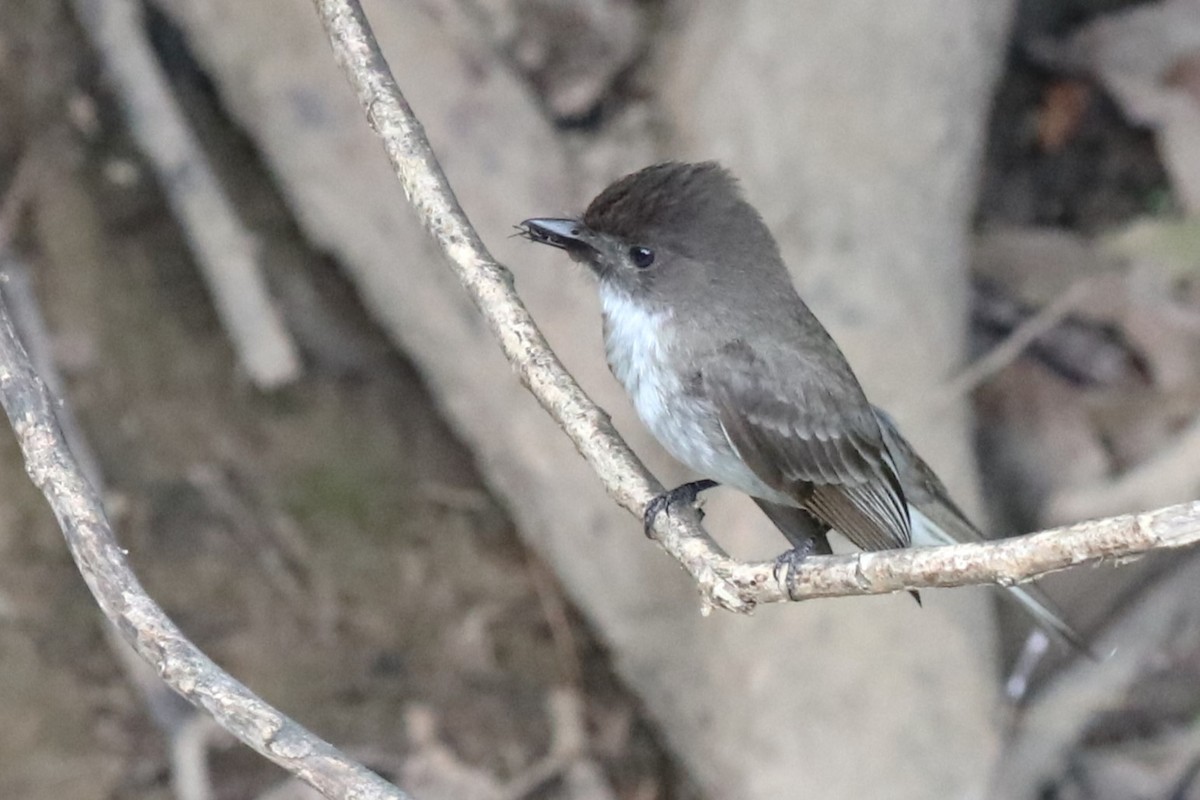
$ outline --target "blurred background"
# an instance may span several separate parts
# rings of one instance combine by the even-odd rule
[[[1052,646],[1039,658],[1025,619],[983,589],[929,593],[923,610],[904,597],[833,600],[702,619],[694,588],[622,512],[515,378],[479,317],[415,220],[330,53],[311,5],[273,0],[5,0],[0,10],[0,290],[40,367],[64,397],[69,430],[147,589],[200,647],[266,699],[424,800],[740,800],[828,797],[1188,800],[1200,796],[1200,563],[1183,552],[1053,576],[1043,584],[1106,660],[1098,663]],[[585,274],[510,234],[526,216],[575,214],[609,181],[656,160],[718,158],[733,169],[776,233],[802,293],[840,341],[874,400],[889,409],[984,527],[1000,536],[1190,500],[1200,481],[1200,0],[962,0],[956,3],[616,0],[374,0],[364,4],[400,84],[420,117],[467,211],[564,359],[665,483],[686,477],[642,432],[602,361],[597,304]],[[39,800],[305,798],[281,771],[206,724],[137,665],[106,629],[8,435],[0,435],[0,797]],[[772,557],[784,543],[747,501],[715,493],[705,524],[736,556]]]

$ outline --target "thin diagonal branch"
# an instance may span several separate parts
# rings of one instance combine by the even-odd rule
[[[612,427],[607,414],[590,400],[556,357],[516,293],[510,273],[491,256],[458,203],[421,126],[394,79],[357,0],[314,0],[337,60],[352,85],[412,205],[491,328],[520,379],[561,427],[599,476],[616,502],[638,517],[661,488]],[[1151,549],[1186,546],[1200,539],[1200,504],[1189,504],[1142,515],[1119,517],[999,542],[809,559],[790,575],[777,574],[772,563],[747,564],[730,559],[700,527],[694,515],[660,515],[654,530],[658,543],[694,577],[707,603],[746,613],[759,603],[829,596],[886,593],[909,589],[988,583],[1011,584],[1074,565],[1135,556]]]
[[[0,298],[0,401],[17,437],[31,481],[43,492],[59,523],[72,556],[102,610],[139,654],[154,666],[163,680],[186,699],[210,713],[221,726],[252,748],[330,797],[353,800],[409,800],[408,796],[269,705],[221,669],[193,645],[144,591],[131,569],[107,519],[99,497],[84,476],[55,419],[49,392],[30,364],[29,358],[16,336],[5,303]]]
[[[1095,276],[1089,276],[1074,283],[1051,302],[1017,327],[1010,335],[948,382],[940,391],[941,399],[946,402],[960,401],[1017,359],[1032,345],[1082,305],[1096,288]]]
[[[392,76],[359,3],[353,0],[314,0],[337,60],[344,70],[383,145],[406,194],[423,223],[450,260],[450,265],[493,331],[521,381],[562,428],[603,481],[607,490],[618,504],[637,515],[662,489],[614,429],[607,414],[586,395],[555,355],[515,291],[511,273],[491,256],[460,206],[418,121]],[[739,598],[733,586],[713,573],[714,564],[734,565],[696,523],[661,515],[655,530],[658,542],[702,584],[710,601],[732,610],[749,611],[754,601]]]

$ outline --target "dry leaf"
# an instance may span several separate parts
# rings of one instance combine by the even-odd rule
[[[1038,49],[1051,62],[1068,69],[1082,69],[1101,80],[1132,122],[1154,128],[1160,153],[1181,204],[1189,213],[1200,214],[1200,104],[1196,100],[1192,63],[1200,49],[1200,0],[1168,0],[1106,15],[1085,26],[1063,43],[1040,45]]]
[[[1079,130],[1085,113],[1091,102],[1093,90],[1089,84],[1076,80],[1063,80],[1052,83],[1045,91],[1037,117],[1037,142],[1043,152],[1051,154],[1059,152]]]

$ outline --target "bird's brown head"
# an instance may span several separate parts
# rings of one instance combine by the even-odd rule
[[[588,265],[604,285],[634,296],[676,295],[685,284],[707,290],[741,284],[744,270],[762,268],[783,273],[777,245],[758,212],[744,199],[734,176],[715,162],[691,163],[668,162],[651,166],[621,178],[601,192],[590,204],[580,219],[527,219],[520,226],[529,239],[566,250],[573,259]]]

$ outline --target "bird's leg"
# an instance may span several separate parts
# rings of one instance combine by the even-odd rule
[[[690,505],[696,502],[699,493],[718,486],[719,482],[708,479],[704,479],[683,484],[656,496],[648,503],[644,512],[643,521],[645,535],[649,538],[653,538],[653,527],[659,515],[665,511],[669,513],[672,506],[679,504],[686,504]]]
[[[795,602],[798,598],[791,592],[791,577],[800,564],[819,551],[823,554],[828,554],[828,543],[823,536],[807,538],[787,551],[775,558],[775,572],[776,578],[783,586],[787,587],[789,598]]]

